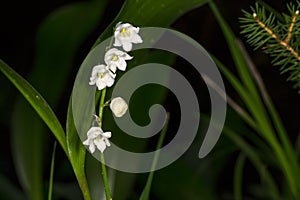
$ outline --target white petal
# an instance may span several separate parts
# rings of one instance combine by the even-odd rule
[[[90,152],[93,153],[94,153],[95,149],[95,147],[94,143],[91,143],[89,147]]]
[[[104,132],[102,135],[103,137],[110,138],[111,136],[111,132]]]
[[[107,147],[111,146],[111,145],[108,139],[104,138],[104,143],[105,141],[106,146],[109,146]]]
[[[131,51],[132,49],[132,43],[128,42],[123,42],[123,49],[126,51]]]
[[[100,72],[104,72],[105,70],[105,68],[106,66],[102,64],[98,65],[97,65],[93,67],[92,74],[94,76],[98,73]]]
[[[83,145],[90,145],[90,139],[89,138],[87,139],[83,142]]]
[[[132,39],[132,42],[136,44],[141,43],[143,43],[143,41],[139,35],[137,34],[135,34]]]
[[[114,84],[114,80],[115,79],[112,78],[108,79],[106,83],[108,87],[110,87]]]
[[[115,48],[110,49],[108,52],[110,52],[110,54],[119,56],[123,54],[123,52]]]
[[[116,27],[116,28],[122,24],[121,20],[120,22],[117,23],[115,27]]]
[[[109,72],[110,77],[114,79],[116,76],[117,75],[111,72]]]
[[[97,149],[103,153],[104,149],[105,151],[106,146],[105,141],[104,143],[103,139],[102,139],[95,141],[95,143],[96,147],[97,145]]]
[[[106,85],[102,80],[98,79],[96,83],[96,84],[98,88],[98,90],[101,90],[105,88],[106,86]]]
[[[109,68],[114,74],[116,72],[117,68],[118,67],[114,64],[110,64],[109,67]]]
[[[112,56],[110,55],[105,55],[104,60],[107,65],[110,65],[112,61]]]
[[[115,41],[113,45],[117,47],[122,46],[122,45],[121,41],[117,38],[116,37],[115,35]]]
[[[88,140],[90,140],[89,143],[90,144],[92,140],[93,140],[98,137],[102,135],[103,132],[100,127],[91,127],[87,133]]]
[[[120,27],[124,28],[128,28],[133,26],[129,23],[123,23],[125,24],[121,24]]]
[[[96,81],[94,80],[93,80],[89,82],[89,85],[95,85]]]
[[[134,57],[129,55],[130,54],[125,53],[125,56],[123,56],[125,60],[130,60]]]
[[[112,58],[114,54],[117,54],[114,52],[119,51],[115,48],[112,48],[110,49],[106,52],[104,58],[105,56],[105,61],[107,57],[108,58],[109,57],[111,61],[111,57]]]
[[[119,64],[118,66],[117,64],[118,69],[122,71],[125,71],[127,66],[127,64],[125,60],[124,59],[120,59]]]
[[[97,135],[99,135],[103,133],[102,129],[99,127],[92,127],[88,130],[87,135],[89,138],[92,134],[97,133]]]

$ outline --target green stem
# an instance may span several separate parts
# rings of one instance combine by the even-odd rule
[[[101,96],[99,108],[99,117],[102,123],[103,114],[103,111],[105,103],[104,104],[106,92],[106,88],[105,87],[102,91]]]
[[[111,200],[110,188],[109,186],[107,173],[105,163],[104,154],[102,153],[100,153],[100,155],[102,171],[103,182],[105,191],[106,198],[107,200]],[[99,108],[99,114],[100,122],[99,126],[101,127],[102,126],[103,112],[105,105],[105,101],[106,89],[105,87],[102,91],[101,96]]]
[[[112,199],[111,197],[110,190],[109,186],[107,173],[105,163],[104,154],[102,153],[100,153],[101,164],[102,170],[103,181],[105,192],[106,198],[107,200],[111,200]]]

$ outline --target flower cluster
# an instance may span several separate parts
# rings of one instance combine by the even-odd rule
[[[122,70],[120,71],[125,71],[127,66],[126,60],[131,60],[133,57],[126,53],[127,52],[132,50],[132,44],[142,43],[143,42],[140,36],[138,35],[139,31],[139,27],[134,27],[128,23],[121,24],[123,23],[117,23],[114,34],[114,46],[117,47],[123,46],[122,47],[125,52],[120,50],[116,48],[112,48],[108,50],[105,54],[104,58],[105,64],[97,65],[93,68],[89,84],[92,85],[96,85],[100,91],[106,87],[110,87],[113,85],[116,74],[115,74],[117,69]]]
[[[127,65],[126,61],[134,58],[127,53],[127,52],[131,51],[133,44],[143,43],[143,41],[139,34],[139,28],[135,27],[128,23],[123,23],[119,22],[115,27],[113,48],[109,47],[104,56],[104,60],[105,64],[100,64],[93,67],[90,79],[89,85],[95,85],[98,90],[102,90],[107,87],[111,87],[114,83],[117,69],[125,72]],[[111,132],[104,132],[101,128],[101,123],[99,123],[99,117],[96,116],[97,121],[99,126],[94,126],[89,129],[87,133],[87,138],[82,144],[89,146],[90,153],[94,153],[96,148],[102,153],[110,144],[108,138],[112,137],[111,136]],[[128,106],[124,99],[120,97],[115,97],[117,98],[112,99],[109,107],[113,113],[117,117],[121,117],[127,112]],[[123,51],[114,47],[122,47]]]

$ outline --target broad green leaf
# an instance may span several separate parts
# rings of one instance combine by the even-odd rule
[[[9,79],[22,94],[24,97],[31,105],[47,125],[56,137],[59,142],[64,150],[66,151],[66,143],[65,138],[64,131],[62,127],[51,108],[46,101],[29,83],[10,67],[5,63],[1,60],[0,61],[0,69],[3,74]]]
[[[48,102],[55,108],[58,104],[59,100],[66,91],[67,83],[70,71],[74,68],[73,64],[79,47],[95,28],[103,12],[106,1],[100,1],[79,2],[62,7],[56,10],[48,16],[42,24],[37,34],[37,43],[35,64],[29,78],[30,82],[34,84],[39,91],[43,93]],[[15,109],[13,127],[13,144],[19,144],[14,146],[14,156],[16,164],[17,173],[20,174],[20,179],[21,183],[24,188],[31,188],[26,190],[31,199],[41,199],[43,191],[43,183],[42,179],[43,171],[43,152],[48,146],[45,142],[47,135],[44,134],[47,130],[43,123],[34,112],[31,111],[23,100],[19,99]],[[68,156],[65,138],[63,148]]]
[[[120,21],[127,22],[131,23],[136,26],[148,27],[152,26],[163,27],[168,27],[177,19],[185,13],[208,2],[210,0],[192,0],[188,1],[166,0],[155,1],[151,0],[126,0],[119,14],[107,28],[101,36],[96,41],[95,45],[99,44],[103,39],[112,35],[111,31],[112,31],[114,26]]]
[[[44,95],[51,105],[56,105],[63,94],[64,96],[67,87],[73,87],[67,84],[71,70],[77,69],[80,66],[74,66],[76,55],[82,44],[97,26],[103,14],[107,1],[105,0],[90,0],[92,1],[78,2],[64,6],[59,8],[49,15],[41,25],[37,34],[37,43],[35,64],[30,79],[40,92],[46,94]],[[48,89],[51,85],[51,90]]]
[[[23,78],[5,63],[0,59],[0,69],[5,76],[10,80],[23,95],[47,125],[56,137],[59,142],[64,150],[66,151],[66,145],[64,131],[62,127],[51,108],[41,95]],[[40,175],[36,176],[35,177],[36,173],[41,173],[41,168],[39,163],[35,163],[39,161],[34,159],[31,163],[28,159],[30,154],[30,156],[35,156],[40,157],[40,151],[33,151],[33,155],[29,148],[30,147],[23,149],[23,151],[18,150],[19,147],[22,146],[25,141],[15,135],[14,134],[12,143],[13,145],[12,149],[16,156],[14,156],[15,162],[21,166],[22,166],[23,162],[27,164],[22,168],[24,170],[19,170],[18,173],[25,189],[29,197],[33,199],[37,199],[42,198],[42,180]],[[25,135],[26,136],[22,135],[28,140],[26,141],[31,141],[37,144],[37,148],[42,148],[42,141],[36,141],[36,138]],[[26,126],[28,132],[33,131],[33,133],[35,128],[39,129],[40,128],[38,124],[35,126],[30,127],[24,124],[25,120],[21,120],[22,125]],[[17,126],[13,120],[13,126],[14,130],[21,132],[25,130],[20,130],[21,126]],[[26,112],[27,107],[21,107],[22,110]],[[17,155],[22,155],[23,152],[26,156],[22,157]],[[29,120],[31,119],[25,117],[24,119]],[[30,177],[31,173],[35,176]]]
[[[16,167],[16,171],[19,179],[25,192],[30,199],[36,199],[43,198],[43,184],[42,176],[43,172],[42,162],[43,154],[45,153],[44,149],[47,144],[41,134],[41,130],[45,130],[45,126],[41,118],[37,117],[30,117],[32,116],[36,116],[35,110],[31,107],[28,104],[25,100],[19,98],[16,102],[12,117],[11,130],[13,134],[11,134],[11,148],[13,156],[14,164]],[[36,149],[40,149],[37,151],[32,149],[32,148],[27,147],[32,145]],[[22,114],[16,114],[18,113],[25,113],[29,116],[26,117]],[[29,124],[33,124],[33,126],[28,126]]]
[[[72,111],[72,104],[70,100],[68,111],[66,128],[67,136],[66,134],[67,140],[67,144],[69,156],[70,161],[74,171],[85,200],[90,200],[91,198],[85,174],[85,162],[86,150],[81,141],[77,133],[74,123]]]

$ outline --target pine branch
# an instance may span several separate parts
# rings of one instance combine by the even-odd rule
[[[272,63],[276,66],[280,66],[281,73],[289,73],[288,81],[293,81],[300,92],[300,56],[299,52],[300,38],[300,31],[299,2],[297,2],[297,7],[291,3],[287,5],[288,11],[289,9],[289,14],[282,14],[283,22],[276,19],[275,15],[272,13],[267,13],[264,7],[260,7],[258,3],[256,3],[255,8],[251,7],[253,14],[243,11],[244,17],[240,19],[242,31],[241,32],[247,38],[247,42],[254,47],[255,50],[262,49],[265,53],[269,55],[273,58]]]

